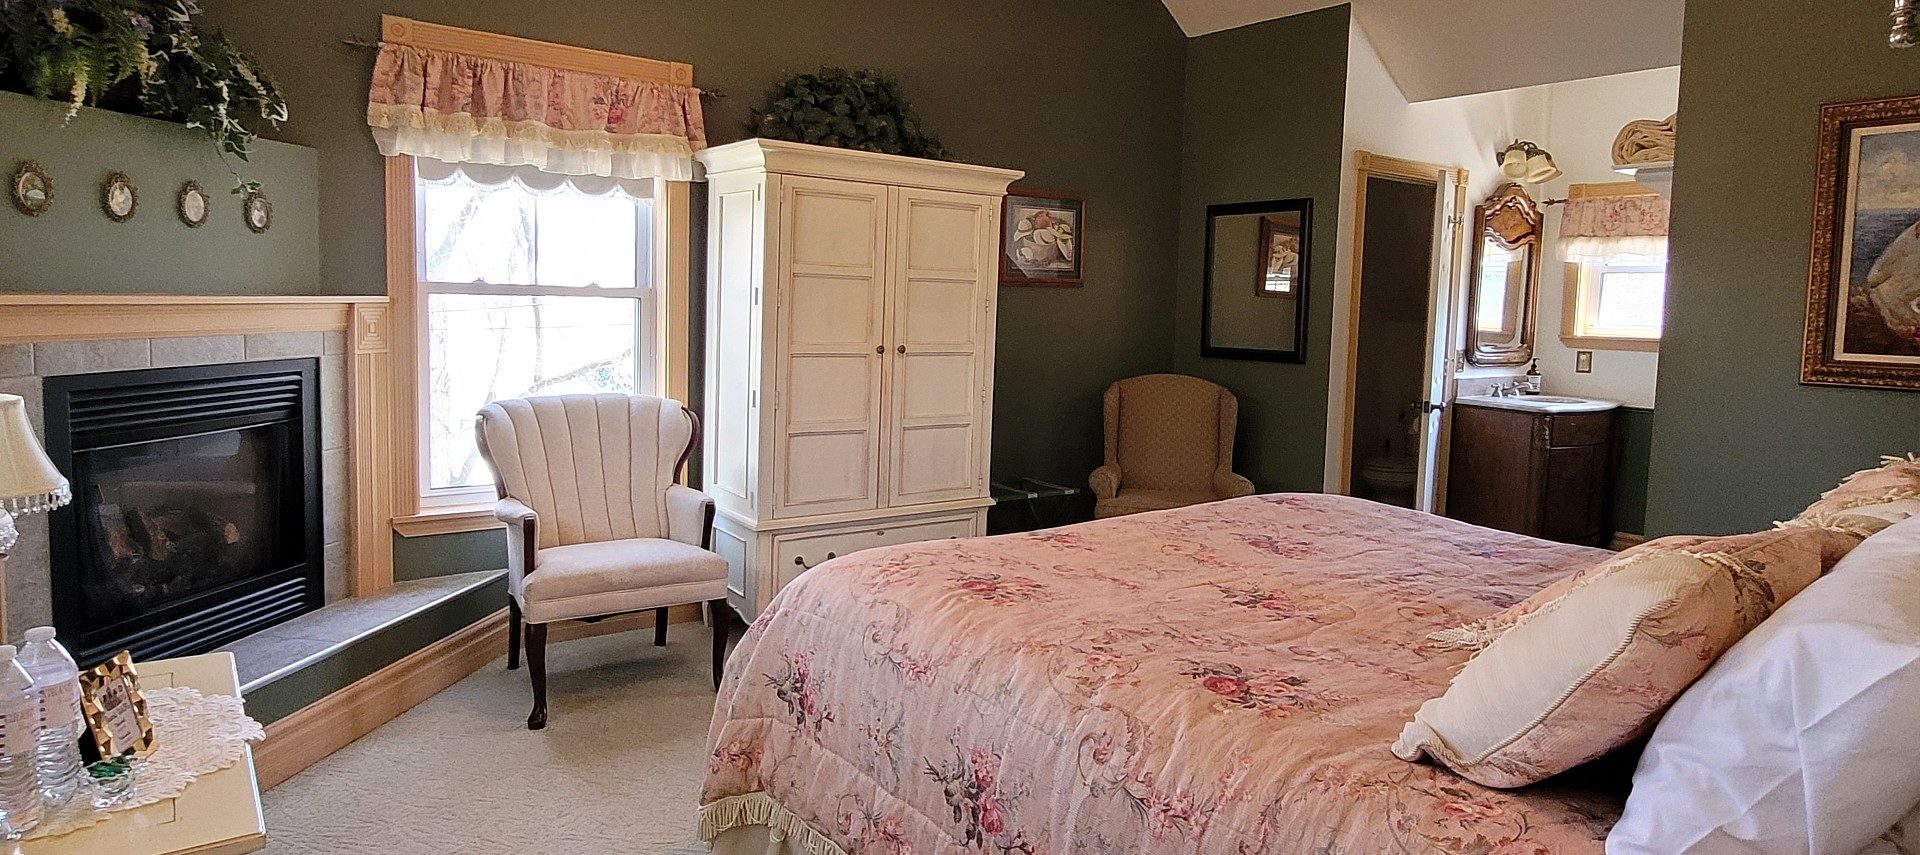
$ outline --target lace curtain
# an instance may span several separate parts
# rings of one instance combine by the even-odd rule
[[[1564,260],[1571,262],[1601,261],[1625,254],[1664,261],[1667,250],[1669,202],[1665,196],[1650,193],[1643,195],[1609,196],[1575,198],[1567,201],[1560,222],[1560,251]]]
[[[375,65],[366,116],[382,155],[415,155],[447,162],[529,167],[551,173],[633,179],[691,180],[693,173],[692,155],[706,144],[698,89],[383,43]]]

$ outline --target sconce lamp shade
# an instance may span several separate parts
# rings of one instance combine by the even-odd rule
[[[1538,150],[1526,160],[1525,180],[1530,183],[1542,183],[1554,180],[1563,174],[1554,162],[1550,154],[1542,150]]]
[[[1516,146],[1507,148],[1502,154],[1500,164],[1502,174],[1510,180],[1520,180],[1528,174],[1527,156],[1522,148]]]
[[[42,512],[63,506],[71,501],[70,483],[54,466],[39,443],[31,427],[22,398],[18,395],[0,394],[0,511],[23,514]]]

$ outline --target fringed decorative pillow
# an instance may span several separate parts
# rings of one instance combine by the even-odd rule
[[[1646,733],[1663,710],[1725,650],[1823,572],[1860,538],[1823,528],[1797,527],[1730,537],[1685,537],[1654,540],[1555,584],[1468,662],[1443,696],[1425,702],[1391,748],[1402,759],[1432,758],[1480,785],[1508,788],[1528,785],[1604,755]]]
[[[1920,515],[1920,455],[1883,456],[1881,466],[1852,474],[1793,519],[1779,524],[1783,526],[1806,526],[1841,529],[1865,537],[1907,518]]]

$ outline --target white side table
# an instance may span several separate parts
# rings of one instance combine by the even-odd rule
[[[25,855],[241,855],[263,849],[266,839],[258,786],[250,748],[240,763],[194,780],[179,797],[112,814],[107,821],[55,838],[25,842]],[[185,685],[207,694],[240,695],[232,654],[222,652],[136,664],[142,689]]]

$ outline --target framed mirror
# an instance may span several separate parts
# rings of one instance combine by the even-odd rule
[[[1312,199],[1297,199],[1212,205],[1207,208],[1206,264],[1203,283],[1202,355],[1208,357],[1304,363],[1310,265]]]
[[[1539,209],[1520,185],[1510,183],[1500,188],[1475,210],[1474,244],[1468,302],[1467,358],[1474,365],[1499,366],[1526,364],[1533,358],[1535,309],[1542,248],[1542,221]]]

